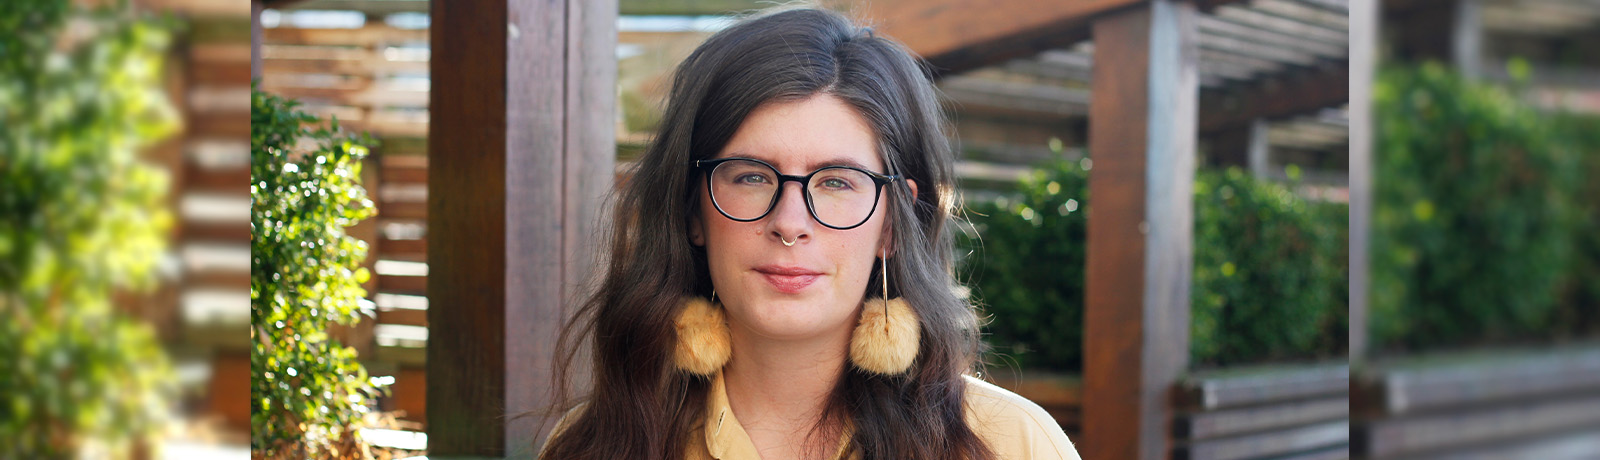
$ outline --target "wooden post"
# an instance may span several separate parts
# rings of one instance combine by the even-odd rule
[[[497,0],[431,2],[431,73],[428,204],[429,322],[427,401],[430,458],[480,456],[531,458],[545,435],[538,430],[544,418],[515,415],[546,409],[555,334],[569,315],[573,296],[589,271],[602,194],[610,190],[614,171],[615,45],[616,2]]]
[[[263,49],[263,30],[261,20],[261,16],[264,9],[264,6],[261,0],[251,0],[251,80],[261,79],[263,71],[262,53]]]
[[[1085,327],[1084,452],[1087,459],[1165,459],[1170,449],[1170,395],[1176,379],[1188,364],[1189,286],[1192,267],[1192,200],[1198,97],[1195,12],[1192,4],[1168,0],[1156,0],[1098,19],[1091,28],[1096,50],[1088,150],[1094,162],[1090,177],[1090,192],[1095,200],[1089,210]]]
[[[1248,124],[1248,147],[1247,154],[1249,170],[1255,178],[1264,178],[1269,173],[1270,167],[1269,146],[1267,134],[1268,127],[1265,119],[1257,118]]]
[[[1350,48],[1351,66],[1349,119],[1349,197],[1349,304],[1348,308],[1349,358],[1354,370],[1364,361],[1369,349],[1368,327],[1370,262],[1368,249],[1373,201],[1372,189],[1373,173],[1373,136],[1372,91],[1377,50],[1379,11],[1377,0],[1353,0],[1350,5]]]
[[[1481,77],[1484,68],[1482,63],[1483,49],[1482,4],[1481,0],[1456,0],[1453,5],[1453,21],[1451,35],[1451,57],[1458,71],[1466,78],[1473,79]]]

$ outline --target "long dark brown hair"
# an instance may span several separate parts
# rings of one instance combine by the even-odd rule
[[[903,180],[895,182],[887,193],[894,254],[888,262],[891,296],[904,297],[920,316],[920,351],[911,371],[896,377],[875,376],[850,366],[833,391],[821,422],[847,423],[855,429],[849,445],[865,459],[988,459],[994,456],[964,419],[964,373],[973,370],[981,351],[976,316],[971,306],[955,295],[952,236],[947,227],[957,203],[953,183],[952,151],[944,134],[944,121],[928,69],[902,45],[855,25],[841,14],[817,9],[791,9],[747,19],[711,36],[678,67],[658,134],[615,199],[606,271],[593,293],[563,330],[555,370],[556,414],[577,406],[562,433],[544,446],[543,459],[675,459],[683,456],[693,426],[703,415],[708,381],[674,369],[671,354],[676,340],[675,317],[685,296],[709,296],[712,290],[705,251],[690,244],[689,219],[699,212],[698,186],[689,161],[716,155],[753,110],[767,102],[801,100],[824,93],[839,98],[860,112],[874,130],[888,171],[917,181],[920,190],[914,198]],[[592,363],[587,396],[570,399],[574,360],[586,352]],[[876,265],[868,286],[878,286]]]

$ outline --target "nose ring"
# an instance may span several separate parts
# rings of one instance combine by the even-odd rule
[[[785,246],[788,247],[792,247],[798,240],[798,236],[795,241],[791,241],[785,240],[780,234],[780,239]]]

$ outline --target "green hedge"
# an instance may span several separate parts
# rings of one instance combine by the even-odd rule
[[[1596,289],[1595,262],[1600,251],[1595,222],[1597,140],[1593,120],[1566,119],[1538,111],[1522,101],[1517,89],[1469,82],[1438,63],[1387,69],[1381,73],[1374,88],[1376,131],[1373,233],[1372,238],[1372,339],[1377,350],[1390,352],[1497,343],[1541,341],[1595,329]]]
[[[359,320],[368,270],[360,266],[369,251],[365,242],[345,234],[345,229],[374,214],[374,207],[359,182],[366,141],[338,133],[336,121],[330,129],[310,129],[321,121],[297,109],[298,103],[253,89],[251,120],[252,271],[251,276],[252,347],[251,362],[252,452],[268,458],[356,458],[367,455],[355,434],[372,398],[379,394],[356,357],[356,351],[333,340],[327,332],[333,324],[352,324]],[[309,151],[297,151],[303,142],[312,146]]]
[[[1019,184],[1016,195],[992,202],[968,202],[967,217],[975,231],[958,234],[958,246],[969,252],[962,257],[963,272],[974,299],[990,322],[984,327],[986,343],[990,344],[993,364],[1075,372],[1082,366],[1082,311],[1086,254],[1088,186],[1087,179],[1092,163],[1086,159],[1082,161],[1060,161],[1045,165]]]
[[[1346,353],[1348,342],[1348,205],[1306,200],[1279,183],[1256,179],[1235,167],[1223,172],[1202,172],[1196,176],[1194,255],[1194,275],[1191,291],[1191,358],[1196,365],[1222,365],[1247,362],[1336,358]],[[1290,177],[1296,176],[1297,168],[1290,166]]]
[[[1199,365],[1340,356],[1346,348],[1346,205],[1310,203],[1275,183],[1256,180],[1236,170],[1227,172],[1202,172],[1195,178],[1195,271],[1192,288],[1192,359]],[[1049,163],[1019,185],[1016,193],[996,201],[968,203],[968,218],[975,231],[962,235],[963,269],[975,301],[987,316],[986,339],[992,348],[991,364],[1077,373],[1082,367],[1082,324],[1088,197],[1087,178],[1093,163],[1084,160]]]

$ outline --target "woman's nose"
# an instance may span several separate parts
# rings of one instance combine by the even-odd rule
[[[805,202],[803,184],[795,183],[786,183],[779,200],[768,219],[769,236],[791,244],[798,242],[802,239],[808,240],[813,229],[812,225],[813,221]]]

